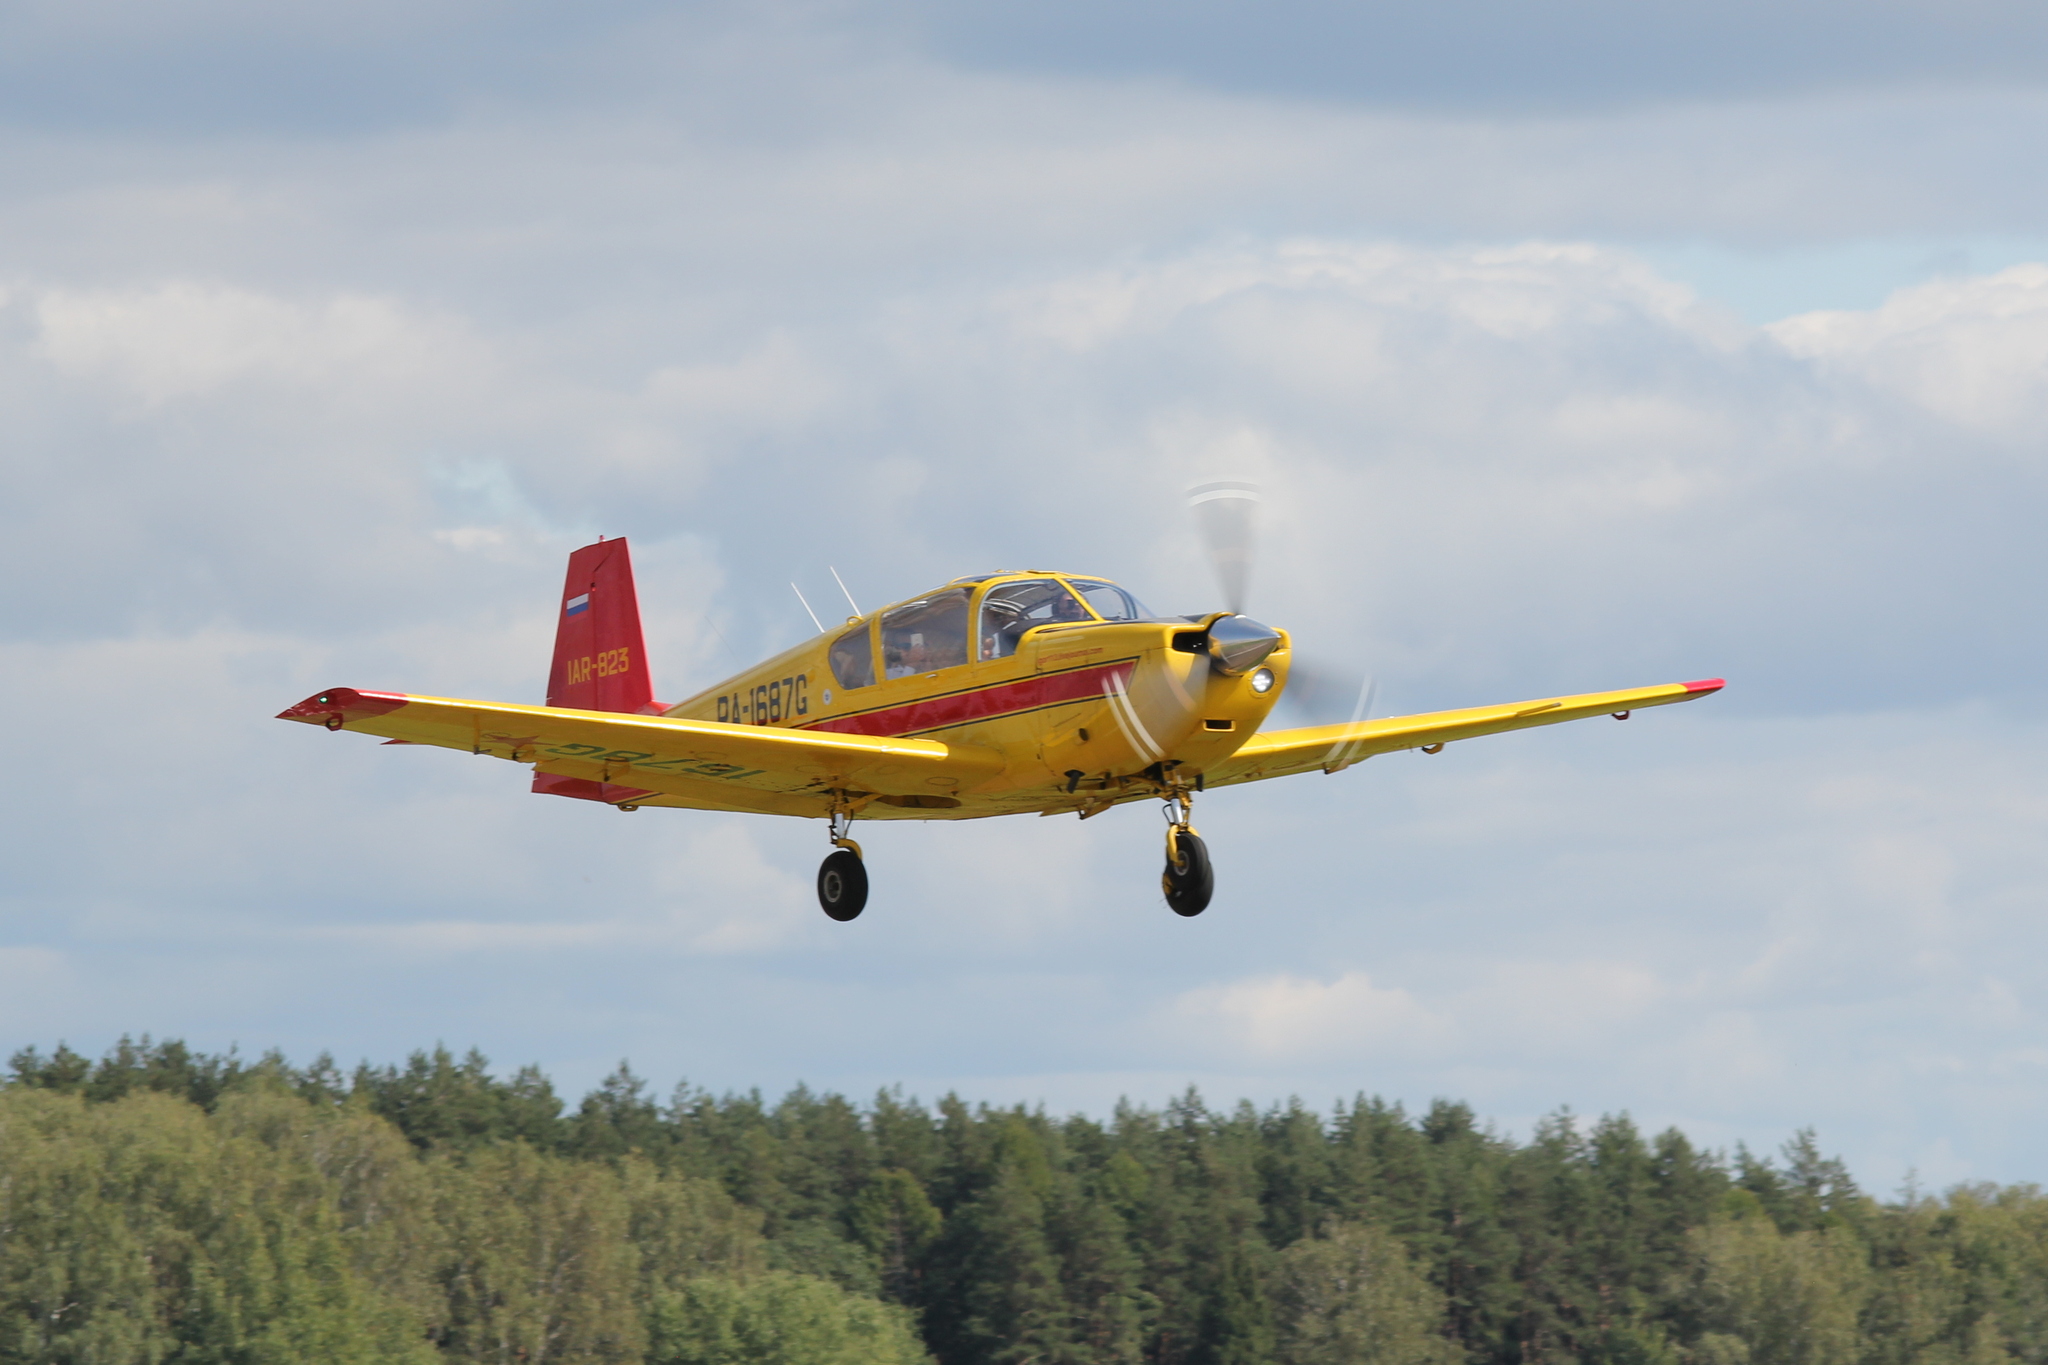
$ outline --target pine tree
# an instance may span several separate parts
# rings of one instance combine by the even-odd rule
[[[904,1170],[890,1169],[873,1175],[853,1202],[849,1217],[854,1238],[876,1258],[883,1292],[894,1302],[909,1304],[919,1300],[926,1254],[940,1233],[944,1219],[915,1178]]]
[[[1069,1338],[1066,1304],[1058,1266],[1045,1234],[1043,1206],[1029,1171],[1005,1161],[987,1187],[948,1216],[934,1263],[933,1289],[926,1320],[934,1351],[946,1365],[1032,1365],[1065,1359]]]

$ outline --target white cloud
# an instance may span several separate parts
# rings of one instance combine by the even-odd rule
[[[602,887],[579,881],[574,873],[552,879],[548,895],[510,898],[507,907],[526,914],[538,910],[567,916],[559,919],[422,920],[364,924],[320,924],[302,930],[306,937],[417,958],[569,952],[677,956],[761,953],[798,946],[822,932],[807,901],[805,878],[768,862],[744,829],[713,816],[710,828],[686,829],[682,853],[654,859],[645,876],[606,877]],[[572,869],[593,855],[590,847],[566,841],[560,845]],[[520,784],[507,782],[506,800],[516,795]]]
[[[1171,1004],[1167,1025],[1177,1032],[1198,1029],[1212,1046],[1262,1062],[1292,1065],[1338,1057],[1353,1061],[1439,1048],[1450,1030],[1446,1020],[1433,1015],[1404,990],[1375,987],[1366,973],[1353,971],[1327,981],[1285,975],[1266,975],[1184,993]]]
[[[828,930],[810,904],[810,868],[778,865],[770,860],[746,824],[733,818],[715,818],[694,823],[679,852],[658,861],[637,910],[657,923],[656,935],[678,946],[709,953],[762,952],[801,945]]]
[[[391,403],[391,390],[471,388],[481,347],[450,320],[416,316],[394,299],[343,295],[306,306],[234,286],[179,280],[140,290],[44,290],[34,304],[40,331],[36,351],[65,374],[109,378],[151,405],[211,392],[236,382],[263,381],[332,398],[344,390],[372,403]]]
[[[1609,1043],[1619,1031],[1639,1024],[1679,998],[1695,998],[1699,992],[1670,986],[1640,964],[1612,960],[1468,962],[1471,984],[1447,993],[1436,988],[1423,995],[1398,985],[1376,985],[1366,971],[1348,970],[1326,979],[1285,974],[1261,975],[1181,993],[1163,1013],[1163,1027],[1178,1035],[1196,1034],[1221,1057],[1290,1071],[1427,1059],[1442,1060],[1481,1053],[1544,1059]]]
[[[2027,442],[2034,458],[2048,407],[2048,265],[2026,263],[1986,277],[1942,279],[1897,291],[1882,307],[1870,312],[1819,312],[1786,319],[1767,329],[1790,351],[1868,383],[1875,392],[1905,396],[1963,428]]]
[[[475,921],[425,921],[407,924],[317,927],[307,931],[308,938],[346,943],[411,955],[420,954],[442,957],[490,952],[545,952],[597,946],[617,946],[625,937],[615,922],[567,923],[530,923]]]

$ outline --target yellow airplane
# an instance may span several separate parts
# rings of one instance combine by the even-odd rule
[[[1183,617],[1158,617],[1115,582],[1046,570],[976,574],[845,623],[680,703],[653,700],[627,543],[622,537],[580,548],[570,556],[545,707],[331,687],[283,711],[278,718],[410,743],[453,748],[533,766],[534,792],[605,802],[626,811],[652,806],[825,818],[834,849],[818,871],[817,894],[827,916],[852,921],[867,901],[867,873],[849,829],[854,818],[934,820],[1019,814],[1091,816],[1118,804],[1154,798],[1167,803],[1165,901],[1183,917],[1202,913],[1214,890],[1208,851],[1190,823],[1193,798],[1207,789],[1314,771],[1333,774],[1374,756],[1412,748],[1435,754],[1451,741],[1696,699],[1723,687],[1717,679],[1275,731],[1259,730],[1289,683],[1291,637],[1233,610]]]

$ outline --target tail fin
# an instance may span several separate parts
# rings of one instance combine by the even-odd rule
[[[658,712],[648,671],[627,541],[620,537],[580,548],[571,554],[558,619],[558,628],[546,698],[548,706],[604,711],[649,714]]]

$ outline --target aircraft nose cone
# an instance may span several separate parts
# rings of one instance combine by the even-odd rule
[[[1240,675],[1257,668],[1279,645],[1282,637],[1276,630],[1243,615],[1230,615],[1219,618],[1208,630],[1208,653],[1215,668],[1226,674]]]

